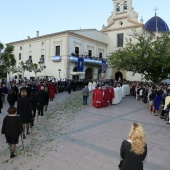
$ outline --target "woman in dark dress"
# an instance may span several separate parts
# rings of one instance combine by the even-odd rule
[[[36,93],[32,91],[30,94],[29,98],[31,107],[32,113],[31,126],[34,126],[34,122],[36,114],[37,102],[37,97]]]
[[[26,138],[25,133],[27,129],[27,136],[29,133],[29,127],[32,117],[32,112],[30,102],[28,97],[27,96],[27,91],[24,89],[22,89],[21,92],[21,96],[22,97],[18,98],[17,107],[17,114],[20,115],[23,126],[23,138]]]
[[[11,154],[10,157],[11,158],[15,157],[15,154],[14,153],[16,148],[16,144],[18,144],[19,136],[21,134],[22,134],[23,129],[20,117],[16,115],[16,110],[17,110],[14,106],[10,106],[8,110],[8,112],[9,114],[4,118],[1,132],[3,134],[5,134],[6,140],[10,147]]]
[[[143,170],[143,162],[147,154],[147,147],[145,135],[143,127],[139,124],[138,123],[134,123],[131,125],[131,129],[128,138],[128,140],[124,140],[122,143],[120,151],[120,154],[123,160],[120,169],[123,170]]]
[[[7,100],[10,106],[14,106],[15,105],[16,97],[15,93],[14,93],[13,89],[10,89],[7,97]]]
[[[3,96],[2,91],[0,86],[0,114],[1,112],[2,107],[3,109],[3,105],[2,96]]]
[[[160,103],[161,99],[160,95],[158,91],[155,92],[156,96],[154,98],[154,106],[155,112],[154,116],[158,116],[159,112]]]

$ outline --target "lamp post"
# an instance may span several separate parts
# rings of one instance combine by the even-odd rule
[[[59,71],[59,78],[60,80],[60,75],[61,69],[57,70]]]

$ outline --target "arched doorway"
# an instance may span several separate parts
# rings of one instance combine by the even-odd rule
[[[93,78],[93,69],[91,68],[87,68],[85,72],[85,80],[92,80]]]
[[[102,70],[103,69],[99,69],[98,71],[98,75],[97,78],[100,79],[101,78]]]
[[[72,78],[72,80],[79,80],[79,75],[73,75]],[[73,70],[73,72],[77,72],[77,68],[76,66]]]
[[[115,80],[118,81],[122,81],[123,79],[123,74],[119,71],[115,73]]]

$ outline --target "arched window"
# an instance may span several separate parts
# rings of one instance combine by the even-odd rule
[[[126,2],[125,0],[123,8],[125,12],[127,12],[128,6],[127,0]]]
[[[116,6],[116,11],[119,12],[120,12],[120,4],[119,2]]]

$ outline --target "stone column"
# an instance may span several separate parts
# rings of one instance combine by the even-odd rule
[[[94,69],[93,67],[93,79],[98,79],[98,71],[99,69],[95,67]]]

